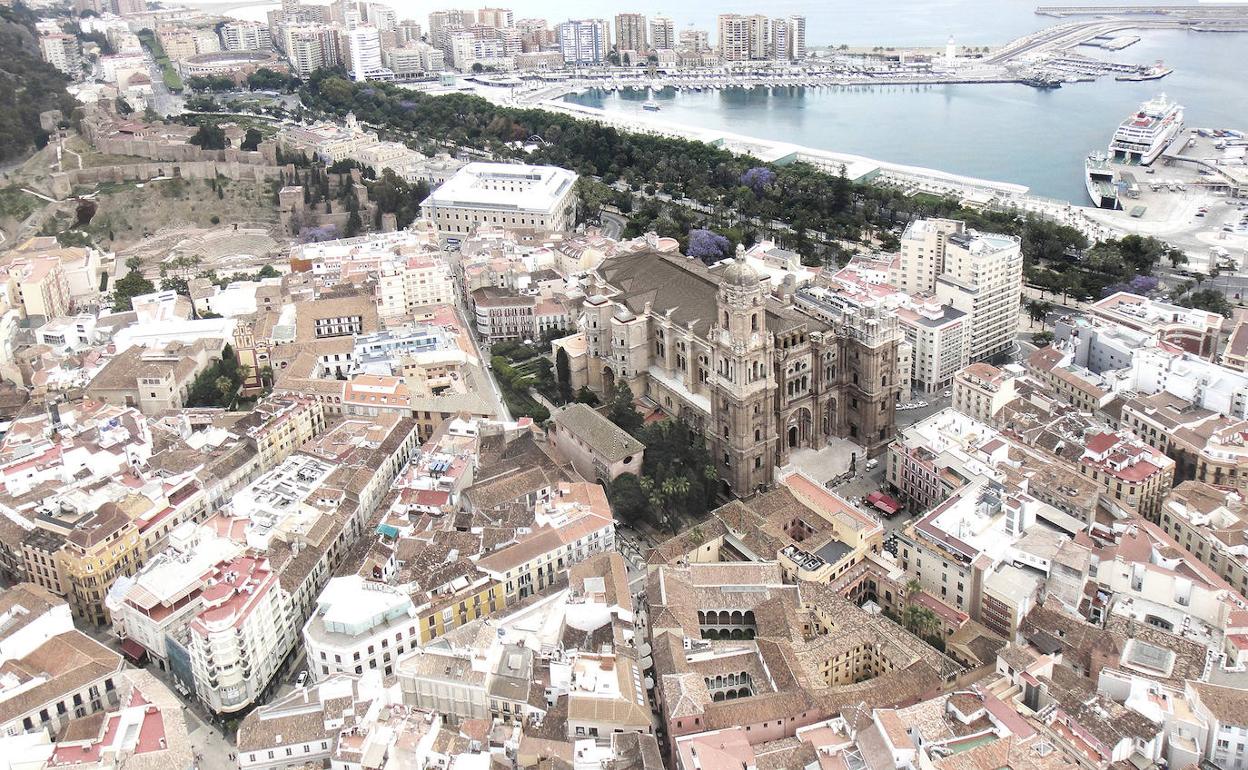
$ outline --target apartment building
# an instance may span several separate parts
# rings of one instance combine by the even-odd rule
[[[610,33],[608,23],[605,19],[578,19],[560,23],[556,29],[559,49],[563,56],[565,64],[572,66],[584,66],[605,64],[610,46]]]
[[[652,50],[670,50],[677,48],[677,41],[676,26],[674,20],[667,16],[657,15],[649,18],[647,23],[648,35],[648,41]]]
[[[44,60],[72,79],[78,78],[82,74],[81,55],[81,47],[76,36],[62,33],[52,33],[39,35],[39,42],[40,50]]]
[[[970,349],[971,319],[967,313],[936,301],[933,296],[915,298],[897,309],[898,326],[909,345],[911,358],[911,384],[914,391],[931,394],[949,386],[955,374],[968,363]]]
[[[97,511],[76,523],[72,530],[65,534],[65,543],[59,554],[62,585],[75,616],[84,622],[102,626],[109,622],[105,598],[114,581],[121,577],[134,574],[138,569],[142,558],[141,541],[138,529],[127,515],[114,503],[105,503]]]
[[[272,50],[273,46],[271,34],[267,25],[256,21],[232,20],[225,23],[220,30],[220,35],[223,49],[227,51]]]
[[[538,297],[528,294],[515,294],[491,288],[480,288],[471,293],[471,303],[474,313],[476,332],[484,344],[491,345],[499,341],[534,339],[538,337],[536,328]]]
[[[214,567],[201,594],[202,608],[189,623],[187,648],[194,677],[196,695],[205,706],[215,713],[230,714],[246,709],[258,699],[293,647],[298,633],[292,625],[293,608],[290,594],[283,589],[267,558],[259,555],[242,555]]]
[[[392,259],[384,262],[377,276],[378,314],[382,319],[411,318],[418,307],[433,305],[450,305],[455,303],[456,295],[450,268],[443,256],[433,252],[402,259]]]
[[[1248,523],[1248,511],[1239,495],[1203,482],[1186,480],[1168,492],[1162,507],[1159,526],[1185,550],[1211,569],[1242,594],[1248,592],[1248,555],[1244,551],[1240,534]]]
[[[107,603],[114,633],[121,641],[121,651],[134,665],[154,665],[159,671],[171,671],[174,664],[170,659],[181,651],[172,640],[181,637],[185,628],[206,607],[205,590],[210,586],[205,576],[214,575],[219,565],[231,562],[245,551],[242,544],[217,534],[215,529],[186,521],[171,534],[168,547],[148,560],[137,574],[109,594]]]
[[[28,257],[20,256],[0,266],[0,294],[9,306],[20,310],[25,318],[35,317],[45,320],[67,315],[71,312],[72,300],[69,281],[59,258],[50,256],[42,257],[33,255]]]
[[[1003,370],[980,361],[958,371],[953,380],[952,395],[952,405],[954,409],[982,423],[992,424],[1005,405],[1013,401],[1015,397],[1017,379],[1022,373],[1017,366],[1010,366]]]
[[[649,50],[647,35],[647,21],[644,14],[636,13],[620,13],[615,16],[615,41],[614,48],[618,51],[631,51],[645,54]]]
[[[1173,484],[1175,464],[1173,460],[1129,432],[1101,432],[1087,437],[1084,453],[1077,463],[1078,472],[1104,487],[1109,505],[1125,516],[1137,514],[1153,522],[1158,522],[1164,497]]]
[[[614,548],[614,521],[603,489],[599,484],[577,483],[560,485],[551,499],[535,508],[535,525],[531,532],[511,544],[484,556],[477,563],[479,568],[503,584],[507,603],[511,604],[542,591],[564,579],[573,565],[595,554]]]
[[[393,676],[397,660],[420,644],[420,627],[417,609],[409,594],[385,583],[366,580],[356,574],[332,578],[316,599],[316,608],[302,629],[309,670],[314,681],[322,681],[340,674],[360,674],[378,670],[385,677]]]

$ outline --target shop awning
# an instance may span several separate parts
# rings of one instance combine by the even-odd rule
[[[867,500],[872,505],[887,515],[893,515],[901,508],[901,504],[883,492],[877,491],[869,494]]]
[[[121,651],[125,657],[135,664],[142,664],[146,659],[148,652],[146,648],[134,639],[127,638],[122,641],[121,646]]]

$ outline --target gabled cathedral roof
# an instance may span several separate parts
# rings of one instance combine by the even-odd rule
[[[598,272],[607,283],[619,291],[615,299],[639,315],[644,312],[646,303],[650,303],[653,313],[662,314],[670,309],[672,321],[683,326],[692,322],[694,335],[705,338],[717,315],[717,295],[720,280],[729,277],[726,270],[708,268],[701,261],[680,255],[647,250],[608,257],[598,268]],[[766,327],[772,332],[781,333],[802,325],[811,331],[821,331],[828,328],[825,323],[784,305],[769,296],[766,301]]]

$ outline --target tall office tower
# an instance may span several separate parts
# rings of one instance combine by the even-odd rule
[[[481,25],[488,26],[500,29],[505,28],[509,28],[514,26],[514,14],[511,9],[497,8],[482,8],[477,13],[477,23]]]
[[[794,60],[802,60],[807,56],[806,43],[806,16],[794,15],[787,18],[789,33],[789,59]]]
[[[565,63],[579,66],[605,63],[609,46],[609,33],[607,20],[602,19],[568,20],[558,26],[559,47],[564,59]]]
[[[615,15],[615,50],[620,51],[631,51],[644,52],[648,51],[647,42],[647,36],[646,17],[639,13],[623,13]]]
[[[677,41],[675,24],[671,18],[664,16],[650,17],[648,25],[649,31],[649,42],[653,50],[675,49]]]

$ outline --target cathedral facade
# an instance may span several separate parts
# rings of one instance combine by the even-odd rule
[[[776,468],[787,464],[793,451],[803,448],[820,449],[833,440],[848,439],[864,448],[859,457],[880,455],[895,435],[897,320],[885,314],[861,313],[833,324],[806,314],[787,300],[773,297],[768,281],[741,260],[713,268],[678,254],[645,251],[609,257],[588,280],[582,312],[582,331],[585,336],[584,381],[603,398],[621,382],[669,415],[688,421],[705,435],[727,495],[747,496],[772,486]]]

